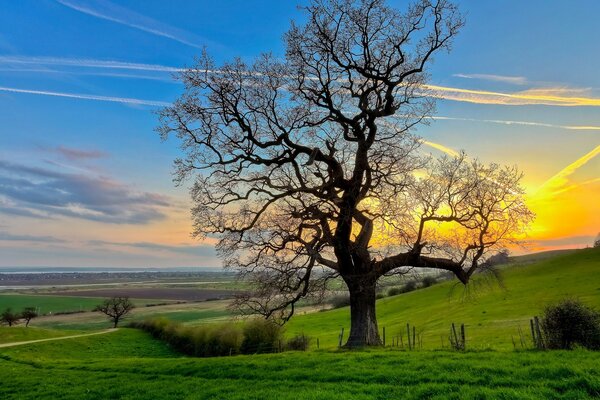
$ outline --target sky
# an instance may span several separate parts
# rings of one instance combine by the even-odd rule
[[[292,20],[304,19],[295,1],[255,0],[208,1],[0,0],[0,229],[0,267],[219,267],[211,239],[201,242],[191,237],[190,203],[187,187],[175,187],[172,181],[172,160],[180,154],[176,141],[162,142],[154,130],[158,123],[155,112],[178,97],[184,88],[172,78],[178,69],[191,66],[204,47],[219,63],[238,56],[250,61],[264,51],[283,56],[282,36]],[[429,88],[440,97],[431,125],[419,127],[416,133],[428,143],[423,147],[435,155],[463,150],[483,161],[516,165],[523,171],[528,203],[537,216],[530,230],[527,245],[515,253],[590,246],[600,229],[600,44],[596,18],[600,11],[600,2],[593,0],[554,1],[542,0],[515,0],[495,1],[465,0],[457,2],[468,21],[448,54],[438,54],[430,70]],[[390,4],[405,8],[405,1],[391,0]]]

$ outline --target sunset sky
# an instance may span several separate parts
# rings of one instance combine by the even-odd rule
[[[239,56],[250,61],[262,52],[285,53],[281,39],[291,20],[303,19],[295,1],[164,1],[40,0],[0,1],[0,267],[38,266],[105,267],[219,267],[211,242],[199,242],[190,237],[191,228],[187,188],[175,188],[171,180],[172,161],[179,153],[176,141],[161,142],[154,130],[158,119],[153,112],[177,98],[184,88],[171,77],[180,68],[191,65],[204,46],[218,62]],[[435,155],[462,150],[484,161],[518,165],[524,173],[530,208],[538,215],[531,229],[528,247],[514,252],[590,246],[600,230],[600,38],[597,22],[600,0],[553,1],[541,0],[458,1],[468,22],[455,41],[451,54],[439,54],[430,70],[430,89],[440,97],[434,120],[416,131],[427,143],[422,149]],[[389,3],[403,7],[406,2],[394,0]]]

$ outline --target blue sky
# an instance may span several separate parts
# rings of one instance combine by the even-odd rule
[[[282,36],[292,19],[299,21],[303,18],[294,1],[204,1],[0,0],[0,241],[0,266],[219,266],[210,242],[200,243],[190,238],[187,189],[174,187],[171,181],[171,162],[179,153],[175,142],[162,143],[152,129],[157,125],[155,109],[174,100],[183,88],[172,80],[172,71],[192,64],[204,45],[219,63],[237,56],[251,60],[263,51],[283,56]],[[453,150],[463,149],[485,161],[516,164],[526,173],[525,183],[539,218],[532,233],[533,249],[589,245],[600,228],[600,157],[600,46],[596,17],[600,14],[599,1],[470,1],[458,2],[468,21],[449,54],[439,54],[430,70],[430,83],[439,96],[437,119],[417,132],[427,140]],[[405,7],[404,1],[390,1],[394,5]]]

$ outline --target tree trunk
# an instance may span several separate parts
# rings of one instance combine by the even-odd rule
[[[375,285],[375,281],[361,277],[354,277],[351,279],[345,279],[347,285],[350,293],[351,324],[350,334],[345,346],[349,348],[368,346],[377,346],[381,345],[377,322],[375,305],[376,301]]]

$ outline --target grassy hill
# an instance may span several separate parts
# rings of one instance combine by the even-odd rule
[[[136,330],[122,329],[116,332],[95,336],[0,349],[0,399],[213,399],[334,399],[338,398],[371,399],[401,398],[406,399],[585,399],[600,395],[600,354],[585,351],[557,352],[467,352],[429,351],[407,352],[392,349],[350,352],[335,351],[292,352],[280,354],[197,359],[180,357],[163,344]]]
[[[505,289],[491,288],[482,282],[472,287],[469,296],[449,282],[378,301],[380,326],[386,326],[389,345],[391,335],[404,329],[407,321],[416,325],[423,334],[425,351],[405,351],[395,347],[350,352],[335,349],[340,326],[348,327],[348,308],[297,316],[287,328],[288,336],[301,331],[320,339],[321,350],[277,354],[197,359],[184,357],[142,331],[125,329],[98,335],[0,348],[0,399],[7,399],[203,399],[207,398],[248,399],[278,398],[283,399],[393,399],[584,399],[600,397],[600,352],[580,351],[513,351],[473,350],[489,347],[495,349],[512,349],[511,337],[519,324],[524,328],[529,317],[540,312],[544,305],[568,295],[575,296],[589,304],[600,306],[600,251],[589,249],[509,267],[504,272]],[[456,352],[439,349],[452,321],[466,323],[469,352]],[[1,343],[58,336],[68,332],[30,328],[12,328],[0,329]]]
[[[524,257],[523,262],[508,266],[502,270],[502,286],[495,280],[478,277],[466,288],[454,282],[447,282],[411,292],[378,300],[377,311],[380,330],[386,328],[387,344],[391,343],[391,336],[403,334],[406,343],[406,323],[413,324],[422,335],[424,348],[440,348],[443,344],[448,345],[447,339],[452,322],[466,324],[468,347],[479,349],[508,349],[513,347],[511,336],[519,341],[518,326],[527,335],[529,331],[529,318],[540,313],[546,305],[566,297],[575,297],[590,305],[600,308],[600,249],[585,249],[563,253],[549,257],[536,257],[540,261],[534,262],[535,256]],[[348,332],[349,326],[349,307],[293,317],[287,328],[288,334],[302,333],[319,339],[322,347],[335,347],[342,327]]]

